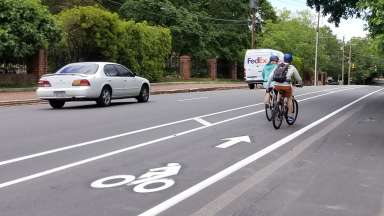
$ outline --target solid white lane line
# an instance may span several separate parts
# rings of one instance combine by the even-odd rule
[[[178,102],[191,101],[204,99],[208,99],[208,97],[197,97],[199,98],[195,98],[185,99],[177,100]]]
[[[259,104],[254,104],[240,107],[226,110],[213,113],[181,120],[168,123],[155,126],[137,130],[128,132],[107,137],[90,141],[80,143],[68,146],[62,147],[41,152],[33,154],[22,156],[4,161],[0,161],[0,166],[1,166],[21,161],[30,159],[47,155],[59,152],[77,148],[94,144],[122,137],[127,136],[152,130],[164,127],[182,123],[193,120],[196,118],[202,118],[212,116],[229,112],[248,108],[253,107],[265,104],[263,103],[257,103]],[[310,92],[313,94],[331,90],[329,89],[320,91]],[[353,89],[351,88],[343,88],[339,91]],[[311,93],[305,93],[304,96]],[[296,97],[300,97],[301,95],[297,95]]]
[[[132,150],[140,148],[146,146],[152,145],[156,143],[174,138],[184,135],[188,134],[204,129],[211,127],[228,122],[243,118],[257,114],[265,112],[265,109],[246,114],[228,119],[218,122],[212,124],[208,126],[203,126],[182,132],[164,137],[154,140],[146,142],[133,146],[117,150],[86,159],[65,165],[34,174],[16,179],[6,182],[0,184],[0,189],[19,183],[34,179],[40,177],[58,172],[64,170],[81,165],[92,162],[97,160],[115,155]],[[322,95],[327,95],[332,93],[326,93]],[[318,95],[311,98],[319,97]],[[337,91],[333,92],[334,93]]]
[[[205,126],[208,126],[212,124],[212,123],[209,122],[201,118],[194,118],[194,120]]]
[[[163,212],[173,206],[197,193],[213,184],[235,172],[252,163],[264,156],[279,148],[284,145],[325,121],[343,111],[351,106],[368,97],[384,89],[380,89],[370,93],[342,107],[335,111],[312,123],[305,127],[282,139],[246,158],[217,173],[214,175],[187,189],[182,192],[146,211],[138,216],[154,216],[159,214]]]

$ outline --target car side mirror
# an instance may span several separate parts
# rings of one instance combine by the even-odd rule
[[[136,77],[138,75],[134,72],[132,72],[133,77]]]

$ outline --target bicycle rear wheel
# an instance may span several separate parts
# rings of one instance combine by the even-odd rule
[[[273,110],[272,118],[272,122],[275,129],[279,129],[281,127],[284,116],[283,115],[283,106],[281,102],[277,103]]]
[[[286,121],[288,125],[293,125],[295,122],[297,118],[299,109],[298,107],[298,103],[294,98],[293,101],[293,113],[289,113],[287,110],[287,113],[285,117]]]

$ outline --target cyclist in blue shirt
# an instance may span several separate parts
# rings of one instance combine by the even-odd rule
[[[264,88],[268,89],[267,83],[268,85],[268,80],[271,73],[277,68],[279,60],[279,58],[277,55],[273,54],[272,54],[270,58],[269,63],[264,66],[262,73],[263,81],[264,81],[263,84]],[[268,91],[265,95],[265,104],[269,104],[269,94]]]

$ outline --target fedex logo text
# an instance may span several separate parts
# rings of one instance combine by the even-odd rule
[[[254,59],[250,58],[247,59],[247,63],[250,64],[267,64],[268,62],[268,60],[264,58],[260,57],[258,57]]]

